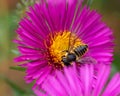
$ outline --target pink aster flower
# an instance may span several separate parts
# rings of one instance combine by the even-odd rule
[[[100,65],[99,69],[96,73],[96,71],[93,64],[85,64],[83,67],[82,65],[78,74],[78,71],[76,71],[76,67],[75,66],[67,68],[68,67],[64,68],[64,72],[62,72],[58,71],[56,76],[49,76],[47,80],[46,80],[42,86],[42,87],[45,91],[43,92],[38,89],[34,89],[35,94],[38,96],[119,96],[120,94],[120,74],[118,73],[115,74],[113,78],[108,82],[110,83],[106,82],[108,81],[108,77],[110,73],[110,69],[111,69],[110,65],[103,65],[105,64]]]
[[[62,60],[63,56],[65,56],[67,52],[65,50],[71,49],[72,50],[78,46],[87,46],[85,50],[84,49],[82,54],[85,52],[85,54],[80,56],[80,58],[86,57],[90,57],[97,61],[99,63],[101,62],[105,64],[110,64],[112,60],[113,44],[113,37],[112,32],[109,27],[107,27],[105,23],[101,21],[101,15],[99,14],[94,10],[91,11],[87,6],[82,7],[82,0],[41,0],[41,2],[36,4],[32,7],[29,8],[29,12],[25,12],[27,13],[27,17],[25,17],[20,21],[19,26],[16,32],[17,32],[18,36],[18,40],[14,40],[18,45],[18,49],[21,55],[14,60],[17,62],[22,62],[22,67],[26,67],[26,73],[25,80],[29,83],[33,81],[34,80],[36,80],[36,84],[41,84],[47,76],[51,74],[53,75],[56,70],[62,70],[65,65],[65,64]]]

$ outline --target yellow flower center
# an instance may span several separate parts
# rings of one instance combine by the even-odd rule
[[[76,34],[74,34],[68,31],[63,31],[65,32],[56,32],[56,35],[55,33],[53,37],[51,33],[49,36],[50,36],[50,46],[48,47],[49,53],[52,59],[52,63],[54,63],[54,65],[57,69],[59,66],[59,68],[64,66],[63,62],[61,61],[62,59],[62,55],[63,57],[66,53],[65,49],[66,51],[67,49],[70,53],[72,50],[72,49],[80,45],[85,45],[80,38],[77,38]]]

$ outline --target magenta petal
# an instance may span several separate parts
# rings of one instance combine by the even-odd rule
[[[104,92],[102,96],[118,96],[116,95],[120,94],[120,74],[118,73],[117,73],[108,84],[108,85]]]
[[[34,55],[36,54],[32,55],[25,55],[15,58],[15,61],[18,62],[22,61],[35,60],[40,59],[42,57],[39,55]]]
[[[99,95],[102,90],[104,86],[104,85],[108,79],[108,75],[109,77],[111,67],[108,65],[100,65],[99,68],[98,74],[96,75],[98,75],[96,79],[97,79],[96,82],[93,92],[93,95],[95,96]]]
[[[51,72],[51,68],[47,68],[49,69],[45,69],[49,71],[44,71],[38,79],[37,82],[38,85],[42,83],[45,79],[46,77],[47,79],[47,77],[50,73]]]
[[[80,79],[84,89],[83,92],[84,95],[86,96],[90,96],[92,89],[93,77],[94,69],[93,71],[94,65],[90,64],[92,65],[85,64],[84,66],[81,66],[80,71]]]
[[[46,93],[46,95],[42,92],[38,90],[34,90],[34,92],[36,95],[37,96],[48,96]]]
[[[80,96],[78,95],[82,94],[80,83],[79,76],[77,73],[76,67],[75,65],[77,64],[75,64],[70,68],[65,67],[64,72],[58,71],[57,70],[56,77],[52,76],[49,76],[42,86],[42,87],[47,93],[47,94],[51,95],[55,96],[53,95],[64,96],[69,96],[67,95],[76,96]]]

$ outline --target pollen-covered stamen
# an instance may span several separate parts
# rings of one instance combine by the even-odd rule
[[[52,63],[52,67],[53,65],[54,67],[59,69],[63,67],[64,65],[62,61],[60,60],[62,60],[62,56],[65,56],[66,52],[65,50],[71,51],[72,49],[73,48],[74,48],[80,45],[84,45],[84,44],[80,38],[77,38],[76,34],[74,34],[68,31],[63,31],[65,32],[56,32],[56,35],[55,33],[53,37],[52,34],[49,34],[49,40],[50,38],[49,44],[51,45],[47,46],[48,48],[49,53],[50,57],[49,55],[50,63],[49,61],[50,66]],[[69,49],[71,50],[68,50]]]

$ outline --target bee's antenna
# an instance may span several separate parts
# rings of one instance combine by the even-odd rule
[[[68,50],[64,50],[61,52],[70,52]]]
[[[70,48],[71,43],[70,40],[70,39],[72,35],[72,33],[70,33],[69,40],[68,51],[69,53],[69,50],[73,48],[76,40],[78,37],[77,37],[73,40],[72,41],[72,47]]]
[[[70,50],[71,49],[74,47],[75,42],[78,38],[78,36],[73,40],[72,41],[72,47],[70,47],[71,43],[70,41],[72,34],[71,32],[69,37],[69,41],[68,45],[69,43],[68,48],[68,53]]]
[[[70,50],[70,42],[71,44],[70,40],[72,33],[71,31],[70,33],[69,38],[68,49],[68,53]]]
[[[79,9],[79,3],[81,6],[82,2],[78,0],[76,4],[76,8],[75,9],[74,14],[71,25],[70,24],[70,29],[71,29],[73,24],[74,24],[77,13]],[[69,39],[68,52],[70,49],[70,40],[72,33],[71,31],[69,38]],[[72,47],[73,47],[76,40],[75,38],[72,45]],[[73,33],[75,33],[74,31]]]

